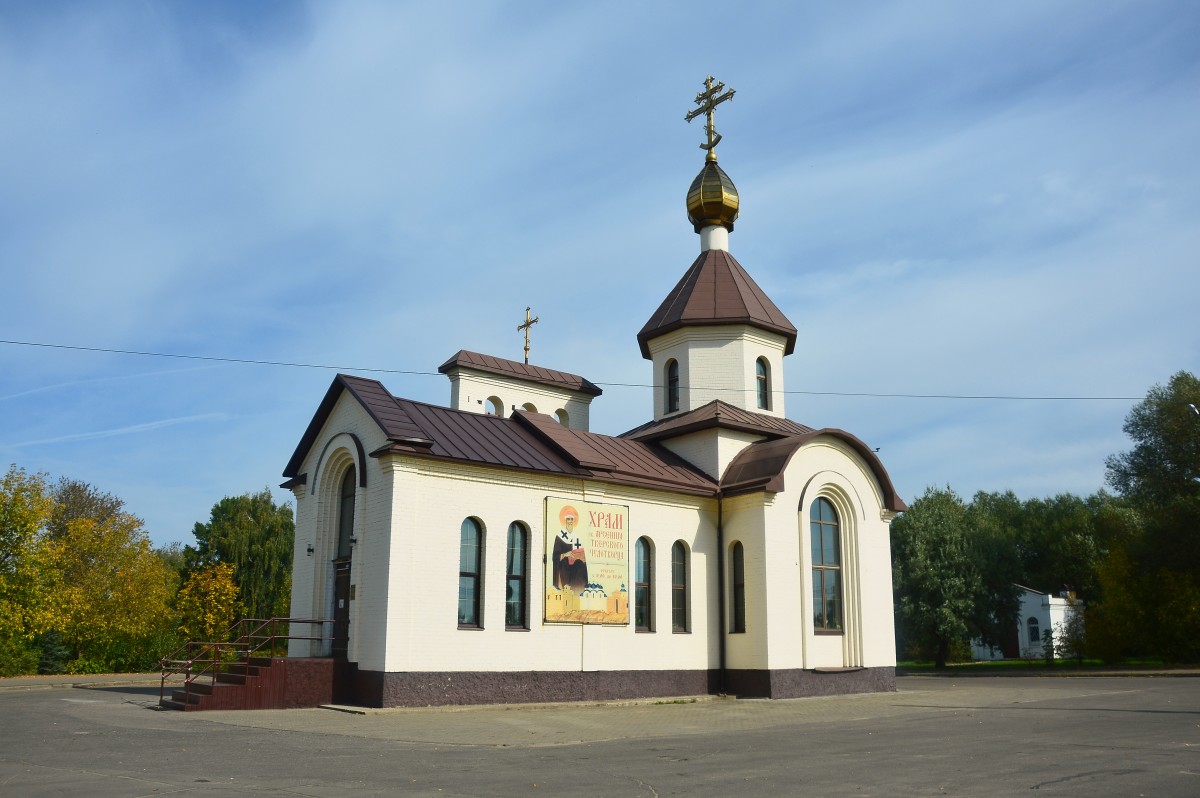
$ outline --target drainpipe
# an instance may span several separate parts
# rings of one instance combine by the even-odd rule
[[[718,573],[717,578],[718,600],[718,644],[719,654],[718,677],[718,693],[726,694],[726,615],[724,538],[723,531],[723,493],[718,489],[717,496],[718,507],[717,530],[717,563]]]

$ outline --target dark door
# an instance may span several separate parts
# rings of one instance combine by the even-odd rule
[[[349,559],[334,560],[335,579],[334,620],[332,651],[333,657],[343,659],[347,657],[349,627],[350,583],[351,564]]]

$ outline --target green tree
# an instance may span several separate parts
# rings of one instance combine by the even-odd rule
[[[287,616],[290,604],[291,575],[294,535],[294,520],[290,504],[275,505],[269,489],[265,488],[259,492],[224,498],[213,506],[209,523],[197,523],[192,531],[198,543],[195,548],[188,547],[185,552],[190,568],[195,569],[218,563],[227,563],[233,566],[240,597],[240,611],[247,617],[264,619]]]
[[[1173,376],[1166,386],[1156,385],[1128,415],[1123,428],[1135,444],[1130,451],[1107,458],[1107,482],[1128,500],[1140,519],[1134,534],[1127,536],[1114,548],[1112,562],[1102,569],[1106,583],[1100,606],[1096,608],[1102,635],[1101,646],[1111,657],[1115,652],[1156,656],[1175,661],[1200,662],[1200,380],[1183,370]],[[1127,627],[1120,619],[1135,615],[1141,623],[1134,630]]]

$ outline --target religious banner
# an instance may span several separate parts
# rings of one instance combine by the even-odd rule
[[[628,507],[548,497],[545,501],[546,566],[545,573],[545,621],[593,624],[629,624]]]

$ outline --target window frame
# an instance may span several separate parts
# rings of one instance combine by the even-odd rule
[[[665,413],[677,412],[680,408],[680,386],[679,361],[673,358],[668,360],[665,369]]]
[[[811,503],[809,519],[813,606],[812,611],[814,631],[818,634],[840,635],[845,633],[843,560],[842,556],[841,523],[837,508],[829,498],[820,495]],[[829,577],[836,580],[836,626],[831,625],[826,586]],[[835,550],[831,562],[827,562],[825,543],[827,529],[831,529]],[[832,520],[826,520],[821,510],[828,506]]]
[[[1035,616],[1029,616],[1026,623],[1027,629],[1027,637],[1029,645],[1041,645],[1042,641],[1041,637],[1040,622]]]
[[[744,634],[747,627],[746,614],[744,545],[739,541],[734,541],[730,546],[731,590],[731,607],[730,634]]]
[[[529,630],[529,602],[528,597],[529,549],[530,533],[527,525],[519,521],[512,521],[508,528],[506,552],[506,569],[505,626],[506,630]],[[515,561],[519,565],[520,573],[514,572],[514,533],[518,538],[520,543]],[[519,606],[517,622],[513,623],[512,606]],[[514,583],[516,599],[514,599]]]
[[[671,556],[671,586],[672,594],[671,613],[672,633],[690,633],[689,603],[688,598],[689,568],[690,562],[688,546],[682,540],[678,540],[672,545]]]
[[[351,464],[344,474],[339,487],[338,512],[338,528],[337,549],[335,553],[335,560],[347,560],[351,558],[354,538],[354,517],[356,509],[357,474],[355,465]]]
[[[483,629],[483,604],[482,600],[483,584],[483,561],[485,534],[483,523],[478,519],[473,517],[466,517],[460,525],[458,610],[458,629]],[[468,544],[467,538],[468,525],[473,528],[476,536],[474,563],[464,563],[464,549]],[[464,620],[464,597],[470,601],[471,616]],[[464,580],[469,580],[473,594],[467,597],[463,596]],[[464,564],[473,565],[474,569],[463,569]]]
[[[643,536],[638,538],[635,545],[634,596],[634,632],[645,633],[654,633],[654,609],[653,586],[654,577],[653,558],[653,547],[648,537]]]
[[[756,404],[758,409],[770,411],[771,407],[771,384],[770,365],[765,357],[758,357],[755,362],[756,378]]]

